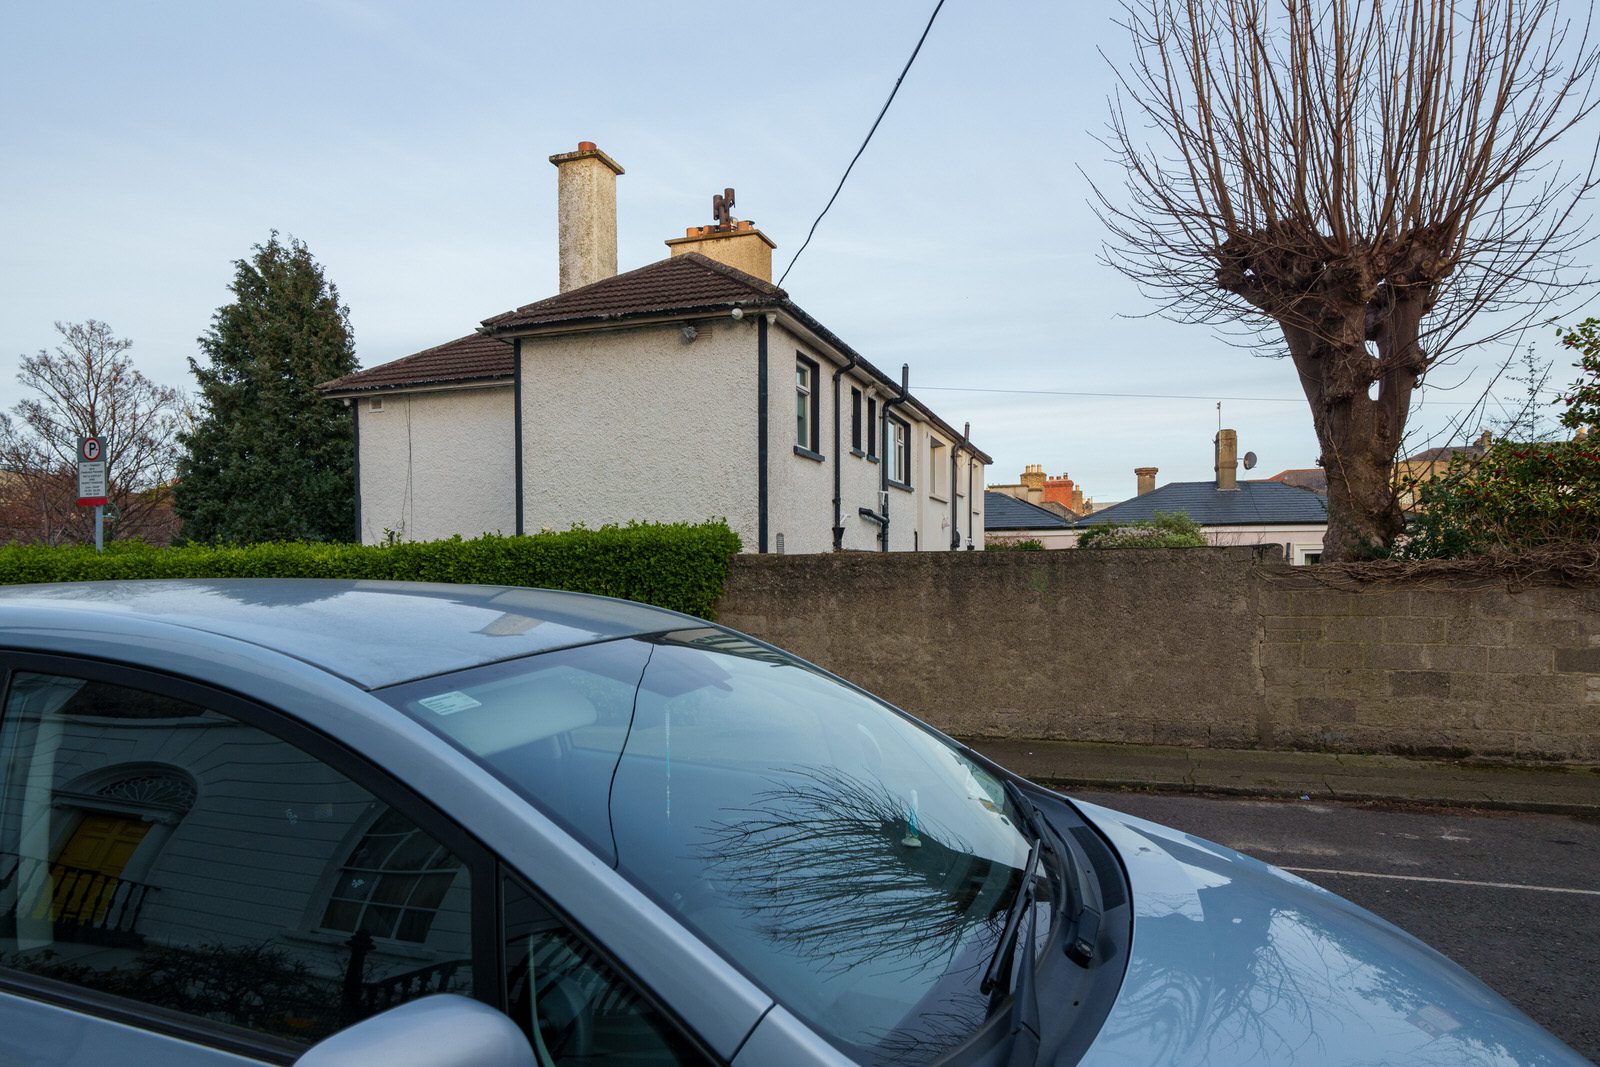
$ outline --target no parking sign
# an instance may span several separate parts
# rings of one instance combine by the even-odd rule
[[[108,503],[106,448],[106,438],[102,436],[79,437],[77,466],[78,476],[78,506],[102,506]]]

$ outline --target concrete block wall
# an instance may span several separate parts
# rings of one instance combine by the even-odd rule
[[[718,620],[799,653],[959,736],[1565,759],[1600,760],[1600,589],[1369,585],[1346,589],[1278,561],[1276,549],[1247,547],[1161,551],[743,556],[735,560]]]

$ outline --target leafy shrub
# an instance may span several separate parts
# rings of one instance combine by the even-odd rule
[[[991,538],[985,538],[985,551],[1045,551],[1045,546],[1040,540],[1032,538],[1024,539]]]
[[[1205,547],[1207,543],[1198,524],[1185,513],[1157,513],[1150,519],[1130,523],[1097,525],[1087,528],[1078,541],[1078,548],[1107,549],[1132,548],[1143,549]]]
[[[1580,370],[1580,378],[1565,391],[1560,399],[1567,409],[1561,416],[1562,424],[1571,429],[1600,429],[1600,318],[1590,318],[1569,329],[1558,330],[1557,335],[1561,344],[1577,353],[1580,359],[1573,365]]]
[[[0,546],[0,584],[129,579],[283,577],[413,581],[542,587],[620,597],[710,618],[723,590],[731,557],[741,549],[740,538],[722,521],[697,525],[640,523],[520,537],[492,535],[477,538],[367,546],[344,543],[273,542],[246,546],[200,545],[161,549],[127,541],[102,554],[86,547]]]
[[[1444,473],[1418,485],[1417,517],[1396,547],[1394,556],[1412,559],[1450,559],[1484,554],[1496,550],[1522,551],[1559,545],[1593,543],[1600,539],[1600,441],[1592,435],[1576,441],[1527,444],[1495,441],[1480,458],[1457,455]]]

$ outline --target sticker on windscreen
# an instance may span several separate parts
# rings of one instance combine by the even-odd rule
[[[481,706],[481,702],[460,691],[451,691],[444,693],[419,699],[418,703],[438,715],[451,715],[462,711]]]

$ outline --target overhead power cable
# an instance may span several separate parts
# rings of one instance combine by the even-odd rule
[[[855,164],[860,158],[893,101],[903,81],[920,51],[937,16],[944,5],[945,0],[938,0],[920,37],[886,100],[863,141],[847,167],[832,195],[813,223],[805,240],[792,258],[777,282],[780,287],[800,256],[809,244],[819,225],[839,195]]]
[[[1097,398],[1167,399],[1236,402],[1273,402],[1305,404],[1305,397],[1220,396],[1215,394],[1165,394],[1122,392],[1100,392],[1042,389],[1014,389],[923,385],[917,388],[917,392],[938,391],[1017,395],[1061,396]],[[1464,408],[1476,405],[1454,404],[1437,401],[1430,401],[1428,407]]]

